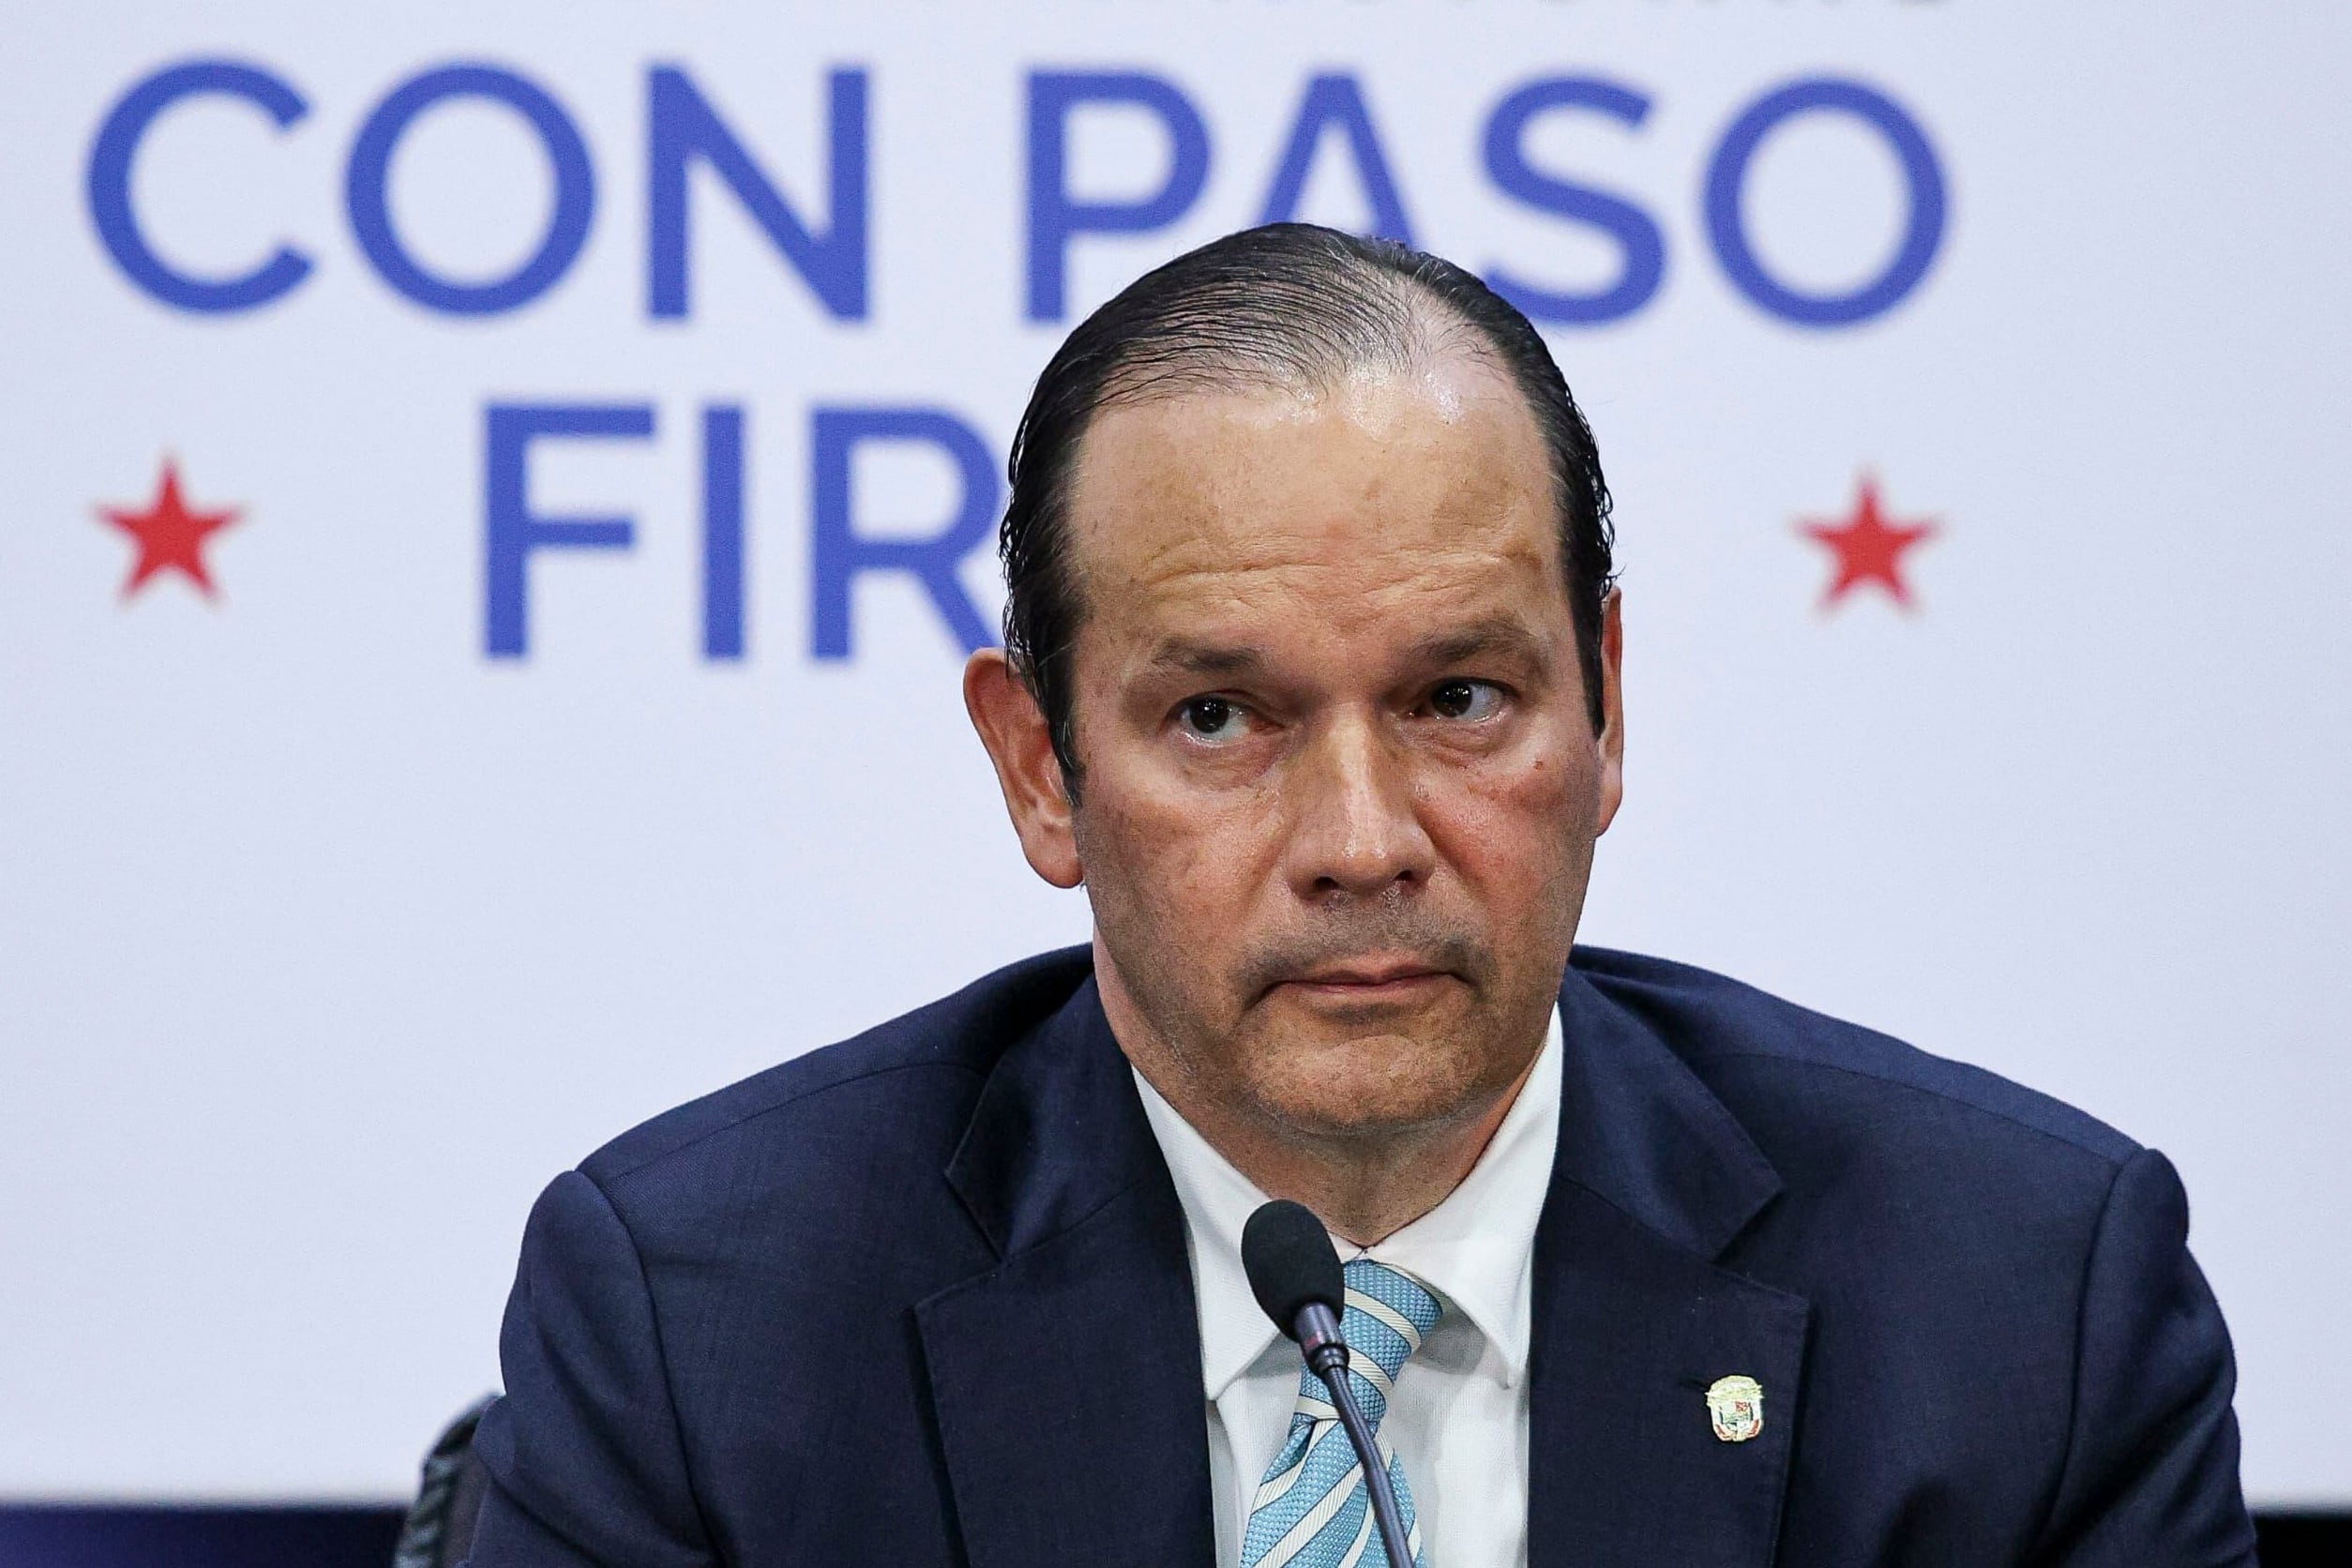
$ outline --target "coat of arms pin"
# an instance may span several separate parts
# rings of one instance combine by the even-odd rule
[[[1706,1399],[1713,1433],[1719,1440],[1731,1443],[1745,1442],[1761,1433],[1763,1424],[1761,1385],[1752,1378],[1742,1375],[1730,1375],[1716,1380],[1706,1391]]]

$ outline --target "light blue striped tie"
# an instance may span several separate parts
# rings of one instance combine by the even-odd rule
[[[1319,1378],[1304,1370],[1289,1433],[1256,1492],[1243,1544],[1242,1568],[1371,1568],[1386,1563],[1357,1458]],[[1362,1257],[1345,1265],[1346,1303],[1341,1334],[1351,1349],[1348,1377],[1386,1464],[1416,1568],[1428,1566],[1403,1468],[1380,1427],[1395,1378],[1441,1315],[1438,1302],[1427,1289],[1403,1272]]]

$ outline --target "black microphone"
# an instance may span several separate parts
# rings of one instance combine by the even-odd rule
[[[1259,1207],[1246,1222],[1242,1242],[1243,1265],[1255,1297],[1283,1334],[1300,1344],[1307,1367],[1324,1383],[1359,1461],[1389,1568],[1410,1568],[1412,1560],[1388,1471],[1353,1394],[1347,1371],[1349,1351],[1340,1333],[1345,1301],[1344,1272],[1323,1226],[1309,1210],[1295,1202],[1277,1199]]]

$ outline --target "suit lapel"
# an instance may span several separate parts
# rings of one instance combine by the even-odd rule
[[[1077,1568],[1115,1560],[1182,1568],[1211,1568],[1214,1534],[1198,1322],[1180,1203],[1090,979],[1045,1027],[1011,1048],[990,1077],[948,1177],[1001,1256],[999,1266],[921,1303],[916,1311],[954,1500],[971,1568]]]
[[[1810,1312],[1807,1302],[1717,1267],[1713,1260],[1778,1191],[1778,1179],[1728,1112],[1662,1043],[1571,970],[1561,999],[1565,1055],[1560,1151],[1537,1237],[1530,1380],[1530,1568],[1705,1561],[1722,1568],[1762,1568],[1773,1560]],[[1764,1390],[1762,1429],[1742,1442],[1719,1440],[1709,1416],[1708,1387],[1728,1375],[1752,1377]]]

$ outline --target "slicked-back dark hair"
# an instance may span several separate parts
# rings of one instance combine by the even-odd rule
[[[1602,721],[1601,630],[1604,601],[1613,580],[1610,501],[1591,433],[1546,345],[1523,314],[1467,270],[1433,255],[1311,224],[1277,223],[1234,233],[1184,254],[1137,279],[1073,329],[1039,376],[1013,443],[1008,468],[1011,492],[999,540],[1008,590],[1003,626],[1007,656],[1040,705],[1072,798],[1081,778],[1075,747],[1073,652],[1084,611],[1071,561],[1067,507],[1081,442],[1095,415],[1109,405],[1188,394],[1263,387],[1328,388],[1357,369],[1423,364],[1449,351],[1478,353],[1505,372],[1525,399],[1550,458],[1562,561],[1587,701],[1596,729]]]

